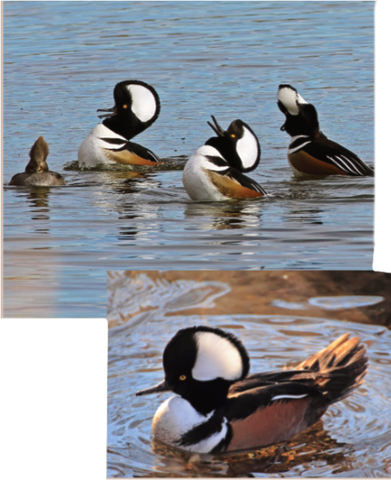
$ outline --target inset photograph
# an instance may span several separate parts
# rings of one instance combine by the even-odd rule
[[[391,472],[391,386],[389,379],[391,353],[391,276],[385,273],[345,271],[332,272],[290,271],[258,272],[236,271],[108,271],[108,314],[109,329],[108,394],[108,477],[190,477],[280,476],[389,476]]]

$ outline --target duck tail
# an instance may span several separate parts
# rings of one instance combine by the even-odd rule
[[[353,390],[364,383],[364,377],[367,373],[368,359],[365,354],[366,352],[366,347],[358,337],[349,338],[350,334],[346,333],[338,338],[327,347],[320,351],[301,363],[295,368],[298,370],[304,370],[313,375],[313,384],[322,394],[323,398],[323,402],[329,405],[343,399],[352,393]]]

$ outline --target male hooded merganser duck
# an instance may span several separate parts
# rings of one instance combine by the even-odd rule
[[[66,184],[64,178],[58,173],[49,170],[46,160],[49,153],[48,145],[41,135],[33,145],[30,151],[30,160],[25,168],[25,172],[14,175],[8,185],[21,186],[62,186]]]
[[[104,119],[102,123],[97,125],[81,144],[78,153],[79,166],[90,168],[102,164],[155,165],[161,161],[155,154],[148,149],[138,144],[128,141],[142,132],[155,122],[160,112],[160,102],[158,94],[153,87],[141,81],[135,80],[119,82],[114,89],[115,107],[101,111],[110,112],[99,117]]]
[[[282,113],[286,116],[286,120],[281,130],[286,132],[292,137],[288,151],[288,160],[295,175],[337,175],[360,176],[374,176],[374,171],[356,155],[344,147],[329,139],[320,131],[317,112],[314,106],[303,99],[296,89],[289,85],[283,84],[278,87],[277,104]]]
[[[246,349],[234,335],[220,329],[203,326],[181,329],[170,341],[164,350],[163,361],[165,380],[154,387],[139,391],[135,395],[172,391],[178,395],[167,399],[158,409],[153,419],[152,430],[155,437],[169,445],[200,453],[213,453],[252,449],[288,440],[318,421],[330,405],[348,396],[357,387],[362,384],[367,368],[366,348],[357,337],[349,339],[349,334],[342,335],[327,347],[301,363],[293,369],[248,375],[250,362]]]
[[[266,195],[265,190],[256,182],[242,173],[254,170],[260,162],[261,150],[257,137],[250,127],[244,122],[238,119],[233,121],[225,132],[213,116],[214,125],[207,122],[218,136],[211,138],[191,156],[185,166],[183,173],[183,183],[186,190],[191,199],[197,201],[221,201],[229,199],[258,197]]]

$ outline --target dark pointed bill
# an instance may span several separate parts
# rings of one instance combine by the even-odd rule
[[[219,137],[221,137],[225,135],[225,131],[222,128],[218,123],[216,119],[212,114],[211,117],[215,125],[214,125],[210,122],[209,121],[207,122],[208,124]]]
[[[140,390],[136,392],[136,396],[139,396],[147,394],[164,392],[167,391],[171,391],[171,389],[166,382],[166,380],[163,380],[163,381],[156,385],[152,387],[142,390]]]
[[[102,115],[98,115],[98,118],[107,118],[111,116],[112,116],[113,113],[115,113],[115,105],[114,107],[107,109],[98,109],[97,112],[109,112]]]

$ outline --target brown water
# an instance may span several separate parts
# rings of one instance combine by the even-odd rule
[[[109,337],[108,448],[108,476],[301,476],[339,476],[358,477],[391,476],[391,385],[389,378],[391,359],[391,332],[383,327],[327,318],[327,308],[338,308],[341,315],[346,311],[352,319],[359,306],[367,305],[369,309],[382,304],[382,299],[377,296],[352,296],[329,298],[323,304],[321,297],[312,297],[298,303],[311,307],[311,315],[290,314],[289,303],[285,301],[279,315],[210,314],[216,303],[223,304],[225,297],[233,298],[229,283],[212,281],[197,282],[189,280],[176,281],[152,280],[146,273],[132,277],[116,272],[109,276],[109,319],[115,327],[111,328]],[[179,329],[194,324],[204,324],[230,330],[241,339],[249,352],[251,360],[251,372],[272,370],[295,364],[324,347],[342,333],[349,332],[362,338],[368,348],[369,368],[365,383],[346,399],[331,406],[318,424],[288,442],[249,452],[217,456],[185,453],[162,444],[151,438],[151,422],[158,405],[168,398],[169,393],[136,398],[134,392],[155,384],[163,378],[161,356],[167,342]],[[269,295],[269,303],[276,299],[276,295]],[[235,303],[244,305],[242,296]],[[187,314],[190,309],[199,313]],[[297,303],[292,303],[292,308],[297,309]]]

